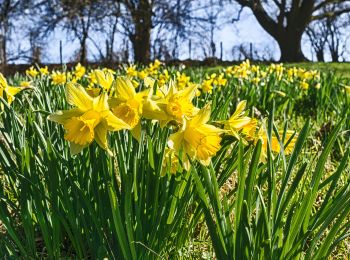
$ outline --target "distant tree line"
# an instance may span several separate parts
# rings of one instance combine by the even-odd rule
[[[120,59],[126,60],[132,55],[134,62],[147,63],[153,58],[170,59],[178,59],[179,43],[188,42],[190,56],[191,44],[196,48],[203,48],[206,57],[216,57],[218,52],[214,37],[214,32],[224,24],[231,24],[240,20],[243,9],[249,9],[260,25],[278,44],[281,54],[280,60],[286,62],[294,62],[306,60],[305,56],[302,50],[302,40],[304,36],[308,40],[317,60],[325,61],[325,52],[329,53],[333,61],[338,61],[342,60],[347,49],[347,40],[350,30],[350,0],[49,0],[0,0],[0,63],[4,64],[19,59],[24,59],[34,62],[40,61],[40,48],[44,46],[51,35],[58,30],[70,35],[71,39],[79,42],[78,60],[83,63],[87,61],[88,55],[88,43],[98,50],[98,60],[113,61]],[[248,58],[267,58],[252,51],[252,45],[248,50],[243,45],[233,50]],[[25,49],[19,45],[17,49],[13,47],[15,43],[14,35],[18,35],[19,31],[25,38],[29,39],[29,47]],[[122,43],[116,48],[116,42]]]

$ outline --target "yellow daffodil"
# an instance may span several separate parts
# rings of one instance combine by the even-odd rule
[[[109,74],[115,75],[116,73],[113,69],[107,68],[103,68],[102,71],[106,73],[111,73]]]
[[[145,70],[141,70],[143,71],[139,71],[137,74],[138,78],[142,79],[142,80],[146,78],[148,76],[148,72]]]
[[[211,159],[217,152],[221,147],[220,143],[221,139],[220,135],[224,132],[223,130],[211,125],[207,124],[209,120],[210,116],[210,104],[201,109],[196,116],[189,120],[186,120],[181,130],[175,133],[170,135],[168,143],[169,148],[174,150],[176,154],[181,160],[184,164],[184,168],[187,170],[188,166],[187,162],[188,162],[187,156],[192,160],[196,159],[197,160],[204,165],[209,165]]]
[[[202,82],[201,89],[204,93],[212,93],[213,85],[213,79],[206,79]]]
[[[153,63],[149,64],[149,65],[147,69],[148,73],[153,76],[157,75],[159,72],[159,70],[162,64],[157,58]]]
[[[256,133],[258,128],[258,120],[252,117],[248,124],[244,125],[241,131],[241,132],[246,140],[251,141],[256,137]]]
[[[48,68],[46,65],[45,67],[39,68],[40,73],[43,75],[48,75],[49,73]]]
[[[100,96],[93,98],[87,94],[83,87],[78,84],[68,83],[66,90],[67,101],[71,105],[76,106],[73,109],[64,111],[59,111],[49,116],[49,120],[62,124],[65,130],[66,130],[65,139],[70,142],[72,154],[77,154],[84,148],[90,145],[95,140],[99,146],[111,153],[108,147],[107,140],[107,131],[117,131],[123,129],[128,129],[131,127],[122,120],[115,116],[110,110],[107,102],[108,98],[107,93],[102,93]]]
[[[262,148],[260,157],[260,161],[262,162],[266,162],[268,147],[268,140],[267,133],[264,127],[265,126],[261,126],[258,132],[258,137],[262,142]],[[296,135],[291,139],[294,133],[295,132],[288,130],[286,133],[284,145],[284,154],[287,155],[291,154],[294,148],[296,140]],[[278,153],[281,151],[281,147],[280,143],[275,135],[273,135],[271,141],[271,149],[273,153]],[[280,138],[282,138],[282,133],[279,133]]]
[[[118,77],[116,80],[116,85],[114,91],[114,96],[110,99],[109,103],[112,111],[117,117],[122,119],[125,122],[133,129],[132,133],[135,138],[139,140],[141,132],[140,133],[141,128],[140,121],[142,115],[143,105],[148,96],[149,90],[138,93],[135,92],[135,89],[132,83],[128,78],[124,77]]]
[[[5,98],[5,95],[8,103],[9,104],[11,104],[15,98],[16,93],[17,94],[24,89],[29,87],[15,87],[9,86],[6,79],[3,75],[4,74],[0,73],[0,97]]]
[[[222,87],[226,85],[227,84],[227,80],[224,76],[224,73],[221,73],[215,78],[213,83],[218,86]]]
[[[300,87],[305,90],[308,90],[309,86],[309,85],[306,81],[302,81],[300,84]]]
[[[109,91],[112,86],[112,85],[114,81],[114,74],[109,71],[98,70],[94,70],[94,72],[93,73],[96,80],[97,84],[99,84],[104,90]]]
[[[166,149],[165,147],[164,158],[163,156],[162,167],[161,176],[165,176],[167,171],[167,170],[172,174],[177,174],[175,173],[179,170],[180,162],[176,154],[175,155],[175,151],[167,147]],[[187,165],[186,168],[189,169],[189,165]],[[188,160],[187,162],[189,162]]]
[[[20,83],[20,87],[25,88],[30,88],[31,86],[31,82],[27,81],[21,81]]]
[[[184,118],[189,118],[195,115],[199,110],[192,104],[192,100],[196,94],[197,86],[195,85],[191,86],[179,91],[176,86],[174,82],[171,82],[169,88],[170,89],[164,89],[166,92],[160,94],[164,97],[159,98],[159,96],[154,100],[149,100],[145,103],[144,110],[143,114],[146,118],[159,120],[162,128],[169,122],[173,120],[181,123]]]
[[[130,77],[136,77],[138,74],[136,67],[136,65],[133,65],[129,66],[126,70],[126,74]]]
[[[75,66],[74,73],[75,78],[79,80],[80,79],[85,75],[86,69],[86,68],[79,63]]]
[[[237,139],[241,139],[240,138],[239,132],[246,126],[251,123],[252,119],[250,117],[246,116],[245,115],[246,102],[245,100],[239,102],[235,111],[232,115],[228,120],[223,122],[224,124],[224,129],[228,131],[228,134],[235,136]]]
[[[161,86],[165,85],[168,81],[169,81],[170,77],[169,73],[167,69],[164,69],[162,74],[160,76],[159,74],[158,81],[158,85]]]
[[[255,85],[258,85],[260,81],[260,78],[259,77],[255,77],[252,79],[252,83]]]
[[[153,88],[155,83],[155,80],[153,78],[149,77],[146,77],[142,80],[144,80],[144,84],[146,88]]]
[[[67,77],[66,73],[57,71],[53,71],[51,75],[52,82],[56,85],[63,84],[67,82]]]
[[[190,81],[190,77],[188,76],[184,73],[177,72],[176,75],[177,84],[179,89],[182,89],[186,87]]]
[[[86,92],[92,97],[96,97],[99,96],[101,92],[101,88],[97,87],[94,86],[94,85],[90,85],[86,88]]]
[[[35,66],[31,66],[30,68],[26,70],[26,75],[34,78],[40,73],[33,67]]]

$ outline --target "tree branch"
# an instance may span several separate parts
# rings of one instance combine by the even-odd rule
[[[330,18],[338,16],[345,13],[350,13],[350,8],[346,8],[344,9],[335,11],[327,12],[317,15],[315,15],[311,17],[311,21],[320,20],[326,18]]]
[[[277,36],[278,33],[277,28],[277,24],[268,14],[262,5],[260,0],[251,1],[243,0],[236,0],[236,2],[237,2],[243,6],[245,6],[249,7],[260,24],[270,35]]]

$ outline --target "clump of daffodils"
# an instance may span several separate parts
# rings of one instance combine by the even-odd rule
[[[269,141],[264,126],[258,119],[249,116],[246,101],[238,102],[236,109],[226,120],[211,122],[211,106],[208,102],[203,108],[195,106],[202,93],[214,94],[227,85],[228,81],[237,77],[238,81],[249,80],[256,85],[261,84],[269,74],[273,74],[279,80],[284,77],[288,77],[290,73],[296,74],[300,71],[288,70],[281,65],[275,65],[263,70],[258,66],[252,65],[247,61],[238,66],[229,67],[219,73],[213,73],[205,77],[201,83],[195,82],[183,72],[174,72],[163,67],[162,62],[156,61],[140,70],[134,65],[125,68],[125,75],[120,75],[109,69],[96,69],[87,73],[85,68],[79,64],[70,72],[53,71],[49,76],[54,84],[65,85],[67,102],[73,107],[69,110],[59,111],[50,115],[48,119],[62,125],[65,130],[64,137],[70,144],[72,154],[77,154],[94,142],[111,154],[108,144],[108,133],[113,131],[130,130],[133,137],[140,141],[142,129],[142,121],[149,120],[159,128],[168,128],[170,132],[162,162],[163,173],[168,172],[174,174],[190,168],[191,162],[196,161],[207,166],[221,148],[221,141],[224,136],[232,136],[246,144],[254,144],[260,139],[263,146],[261,157],[261,162],[266,161],[268,143],[270,143],[272,152],[278,153],[283,149],[285,154],[289,154],[294,146],[295,135],[288,131],[285,139],[289,141],[282,144],[277,137],[273,136]],[[307,83],[315,77],[313,73],[304,75],[301,81]]]

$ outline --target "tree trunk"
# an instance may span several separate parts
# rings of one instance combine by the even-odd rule
[[[87,35],[84,35],[81,40],[80,43],[80,63],[82,64],[86,64],[87,58],[87,48],[86,43],[87,39]]]
[[[276,41],[277,41],[280,48],[281,54],[280,61],[283,62],[296,62],[305,61],[306,59],[302,52],[301,47],[301,43],[302,33],[297,32],[293,31],[285,31],[282,33],[277,37],[275,37]]]
[[[324,54],[323,50],[318,50],[317,52],[316,50],[316,55],[318,63],[319,62],[324,62]]]
[[[130,37],[133,46],[134,56],[135,61],[143,64],[147,64],[150,60],[151,39],[152,19],[152,7],[148,0],[141,0],[139,6],[132,13],[135,29],[134,34]]]
[[[6,54],[6,38],[5,38],[6,36],[0,34],[0,64],[4,64],[5,65],[7,61]]]
[[[132,42],[135,62],[140,62],[138,63],[147,64],[150,60],[150,45],[151,47],[150,40],[150,28],[142,27],[142,23],[141,26],[139,25],[136,26],[135,34],[133,37]]]
[[[329,52],[331,52],[332,63],[333,62],[339,62],[339,58],[340,56],[338,52],[339,51],[333,50]]]
[[[6,19],[3,23],[2,27],[2,33],[0,33],[0,63],[5,64],[3,65],[7,64],[7,46],[8,28],[8,22]]]

